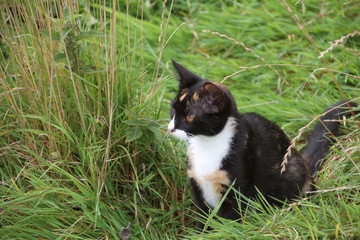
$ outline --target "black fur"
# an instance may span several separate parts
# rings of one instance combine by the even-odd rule
[[[209,80],[205,80],[194,74],[181,65],[173,61],[174,66],[180,77],[179,92],[172,104],[172,117],[175,116],[175,129],[180,129],[184,131],[190,136],[199,135],[212,136],[220,133],[229,117],[236,119],[235,135],[232,139],[231,148],[228,155],[222,161],[221,169],[227,172],[230,182],[234,182],[234,188],[240,191],[245,196],[252,199],[256,199],[259,190],[269,203],[279,205],[282,201],[291,200],[299,196],[305,191],[311,188],[314,176],[321,166],[321,162],[332,143],[332,137],[338,133],[339,122],[334,121],[350,115],[345,101],[341,101],[329,108],[316,125],[307,145],[301,153],[292,148],[285,171],[281,174],[281,164],[290,144],[289,140],[280,127],[261,116],[255,113],[248,113],[240,114],[237,110],[235,101],[229,91],[223,86]],[[230,192],[217,214],[223,218],[235,219],[241,218],[234,192]],[[195,179],[189,176],[195,203],[201,211],[208,212],[208,207],[203,198],[201,189]],[[354,107],[355,103],[347,103]],[[342,104],[343,108],[339,108]]]
[[[303,149],[301,153],[304,159],[308,162],[310,171],[312,176],[315,177],[317,172],[321,169],[322,161],[333,142],[333,138],[337,135],[339,127],[339,121],[330,121],[340,119],[344,116],[348,116],[352,113],[344,111],[347,111],[349,106],[353,108],[356,107],[356,103],[345,101],[340,101],[332,106],[324,112],[323,116],[320,119],[315,126],[313,132],[309,138],[307,146]],[[355,115],[359,112],[354,112]]]

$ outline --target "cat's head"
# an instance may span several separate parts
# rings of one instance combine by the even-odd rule
[[[177,95],[171,104],[171,121],[168,126],[168,131],[174,136],[180,139],[185,140],[190,137],[200,135],[209,136],[213,136],[221,132],[229,117],[236,109],[236,104],[228,90],[220,84],[212,81],[203,79],[190,71],[183,66],[173,61],[174,66],[179,75],[179,90]]]

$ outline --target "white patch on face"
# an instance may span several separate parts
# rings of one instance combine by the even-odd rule
[[[182,130],[176,129],[175,128],[175,117],[173,117],[173,118],[170,122],[168,126],[168,130],[172,135],[173,136],[181,140],[187,140],[188,138],[188,136],[186,132]]]
[[[217,205],[221,197],[215,190],[213,182],[209,181],[209,177],[221,168],[223,159],[228,155],[231,147],[232,139],[235,133],[236,122],[234,118],[229,118],[223,130],[215,136],[207,136],[199,135],[189,138],[188,152],[189,162],[191,167],[192,177],[195,179],[202,191],[204,200],[213,208]]]
[[[173,117],[168,126],[168,131],[171,132],[174,130],[175,126],[175,117]]]

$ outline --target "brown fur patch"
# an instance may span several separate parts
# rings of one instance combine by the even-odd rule
[[[188,115],[184,118],[186,118],[186,121],[191,122],[194,120],[194,116],[192,115]]]
[[[214,193],[218,198],[219,200],[223,195],[223,194],[226,190],[225,186],[231,184],[231,180],[230,179],[227,171],[218,169],[211,174],[207,175],[198,175],[195,170],[196,165],[194,164],[195,158],[194,160],[194,155],[190,148],[189,150],[188,148],[187,157],[188,155],[187,168],[187,174],[190,179],[193,179],[200,188],[205,184],[203,183],[210,183],[213,187]]]
[[[220,169],[209,175],[202,176],[198,176],[195,171],[194,168],[194,163],[193,165],[194,158],[193,154],[191,150],[189,150],[187,154],[188,154],[188,161],[187,165],[188,169],[187,170],[187,174],[189,178],[193,178],[195,181],[199,183],[204,181],[208,181],[212,182],[216,190],[220,193],[223,189],[222,185],[226,185],[230,184],[230,179],[227,172],[224,170],[220,170]]]
[[[194,101],[198,101],[200,98],[199,94],[196,92],[195,92],[192,97],[193,102]]]
[[[222,192],[225,190],[223,185],[227,185],[230,184],[230,180],[226,171],[222,170],[219,170],[214,173],[210,175],[206,176],[205,175],[205,180],[212,182],[213,185],[216,193],[220,195],[222,195]]]
[[[188,171],[187,169],[187,174],[189,178],[193,178],[197,183],[200,187],[201,186],[201,182],[207,181],[212,183],[213,186],[216,194],[221,198],[222,194],[225,190],[224,185],[228,185],[230,184],[230,180],[226,171],[222,170],[215,171],[213,174],[204,176],[197,176],[194,170],[193,170],[190,165]]]
[[[188,89],[186,88],[182,90],[180,94],[180,97],[179,98],[180,102],[184,100],[184,99],[188,94]]]

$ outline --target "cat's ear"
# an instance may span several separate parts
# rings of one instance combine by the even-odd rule
[[[202,80],[201,77],[198,76],[190,71],[180,64],[172,60],[172,62],[175,68],[179,75],[180,88],[186,88],[192,85],[197,82],[198,82]]]
[[[206,103],[207,103],[204,107],[204,111],[207,113],[218,113],[224,110],[227,101],[226,100],[226,96],[223,90],[215,84],[210,82],[206,82],[203,86],[200,92],[201,97],[204,98]]]

